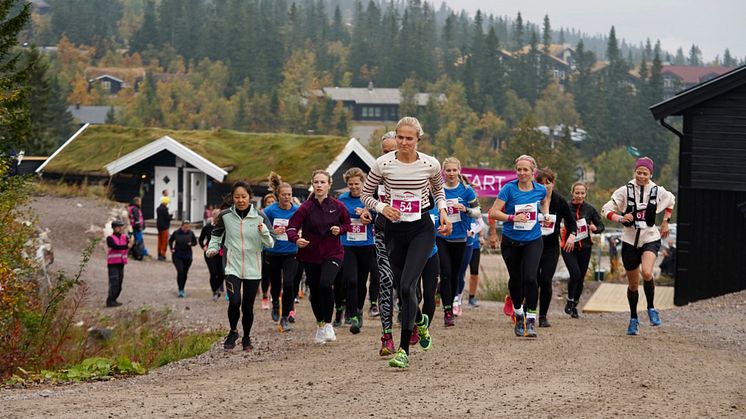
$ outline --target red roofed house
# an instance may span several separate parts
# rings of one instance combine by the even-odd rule
[[[662,71],[664,94],[664,99],[668,99],[672,97],[677,93],[704,82],[715,78],[733,69],[732,68],[719,66],[695,66],[673,65],[663,65]]]

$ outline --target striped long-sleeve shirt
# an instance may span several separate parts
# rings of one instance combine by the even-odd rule
[[[446,203],[441,174],[441,165],[436,159],[428,155],[418,152],[418,158],[412,163],[404,163],[396,159],[396,150],[378,158],[371,168],[363,187],[361,199],[369,209],[382,213],[386,205],[391,205],[392,191],[418,191],[421,197],[420,202],[421,211],[425,211],[431,206],[430,195],[434,196],[438,210],[446,208]],[[385,188],[386,202],[379,201],[376,197],[378,185],[382,183]]]

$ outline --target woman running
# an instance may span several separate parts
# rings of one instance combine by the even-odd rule
[[[238,338],[237,325],[242,312],[243,335],[242,340],[243,351],[253,350],[250,337],[251,328],[253,323],[253,307],[261,277],[261,253],[263,247],[273,247],[274,241],[263,218],[251,203],[252,192],[248,182],[238,181],[233,184],[229,198],[232,202],[230,207],[220,212],[208,246],[207,257],[213,257],[218,253],[220,244],[224,242],[226,263],[225,272],[226,289],[229,300],[228,313],[230,331],[224,342],[224,349],[233,349]],[[243,286],[243,296],[240,294]]]
[[[331,185],[331,175],[323,170],[317,170],[312,173],[313,195],[300,206],[290,219],[286,231],[289,241],[296,244],[299,249],[296,257],[303,265],[310,290],[310,298],[312,307],[318,326],[314,341],[319,344],[337,340],[331,323],[334,307],[333,283],[341,267],[344,251],[339,236],[351,231],[350,217],[343,203],[329,196]]]
[[[562,257],[570,276],[568,282],[568,295],[564,313],[570,314],[572,318],[579,318],[577,307],[584,287],[584,279],[587,271],[591,256],[593,243],[590,234],[599,234],[604,231],[605,227],[596,209],[585,201],[587,193],[587,185],[583,182],[575,182],[571,188],[571,211],[576,221],[577,233],[575,242],[562,243]]]
[[[456,303],[460,309],[460,301],[458,293],[459,283],[459,275],[466,252],[467,238],[467,233],[470,229],[472,219],[480,218],[481,214],[476,194],[473,189],[460,174],[461,166],[460,161],[454,157],[448,157],[443,162],[443,170],[445,174],[445,183],[444,188],[446,200],[448,219],[452,226],[452,232],[448,236],[437,234],[436,239],[439,253],[440,271],[440,294],[443,302],[444,318],[445,327],[455,326],[453,307]]]
[[[342,273],[346,287],[346,305],[351,321],[350,332],[354,334],[359,333],[362,326],[363,318],[362,311],[366,296],[368,278],[374,266],[375,258],[375,252],[373,232],[371,223],[372,217],[365,207],[360,198],[366,174],[356,166],[347,170],[343,175],[349,191],[342,194],[338,198],[345,206],[351,218],[351,230],[344,234],[341,238],[344,249],[344,256]]]
[[[208,268],[210,277],[209,280],[213,296],[213,301],[219,300],[221,295],[224,276],[223,272],[222,257],[224,255],[219,254],[212,257],[208,257],[206,252],[207,252],[213,229],[216,221],[221,211],[215,208],[211,213],[210,217],[208,217],[208,221],[201,230],[199,240],[199,246],[203,249],[205,261]]]
[[[602,208],[603,215],[611,221],[621,223],[624,227],[622,238],[622,260],[628,280],[627,295],[631,316],[627,331],[627,335],[637,335],[639,326],[637,311],[639,279],[642,270],[643,286],[647,302],[647,311],[651,325],[656,326],[661,324],[660,316],[654,306],[654,289],[653,268],[661,243],[661,238],[666,238],[669,233],[669,222],[675,202],[675,195],[651,181],[654,166],[651,158],[643,157],[638,159],[635,166],[634,177],[630,182],[614,191],[610,200]],[[663,221],[659,229],[655,224],[656,213],[664,212]]]
[[[411,117],[404,117],[396,125],[397,150],[378,158],[371,169],[363,188],[362,198],[367,207],[386,217],[385,234],[386,247],[393,273],[398,283],[402,303],[401,318],[402,329],[399,350],[389,362],[391,367],[406,368],[409,363],[409,340],[417,323],[421,347],[430,349],[432,343],[428,328],[429,320],[419,312],[416,289],[426,263],[434,245],[434,227],[428,212],[433,204],[430,197],[431,193],[440,211],[441,234],[446,235],[452,230],[448,219],[439,162],[432,157],[417,151],[417,144],[424,134],[418,119]],[[386,202],[376,200],[377,186],[382,183],[385,188]]]
[[[536,163],[532,156],[522,155],[515,160],[515,168],[517,179],[506,184],[500,191],[490,212],[490,217],[504,223],[501,246],[501,252],[509,273],[508,287],[513,306],[515,318],[514,333],[518,336],[536,337],[536,323],[538,296],[537,274],[543,249],[543,242],[541,234],[541,225],[538,220],[539,211],[547,220],[549,201],[546,188],[533,180],[536,169]],[[525,297],[525,312],[522,303]],[[548,222],[544,221],[545,227]]]
[[[262,277],[261,281],[262,303],[262,309],[266,310],[270,309],[270,302],[268,297],[268,293],[271,283],[269,275],[269,270],[266,259],[266,249],[264,249],[262,253]],[[264,210],[276,202],[276,198],[271,179],[274,172],[271,172],[269,184],[270,186],[270,192],[262,198],[262,206],[258,213],[265,217]],[[274,321],[278,321],[274,318],[279,315],[276,310],[273,309],[271,315]],[[272,301],[273,307],[278,307],[279,301]]]
[[[275,242],[274,247],[265,249],[265,265],[271,284],[272,310],[271,314],[274,321],[280,320],[280,330],[284,332],[290,330],[289,323],[289,315],[294,310],[295,288],[294,283],[298,267],[296,256],[298,249],[296,245],[288,240],[286,229],[292,216],[299,207],[292,202],[292,186],[282,181],[279,175],[272,172],[270,179],[273,190],[277,192],[279,200],[263,210],[275,234]],[[282,306],[280,311],[280,301]]]
[[[168,245],[172,254],[172,260],[177,272],[178,298],[186,298],[185,285],[187,281],[188,273],[193,260],[193,256],[192,247],[197,245],[197,239],[190,228],[189,221],[184,220],[181,224],[181,227],[173,232],[168,241]]]
[[[469,281],[469,288],[468,303],[469,307],[474,308],[479,307],[476,297],[476,293],[478,288],[479,278],[479,272],[482,241],[486,225],[481,217],[471,223],[471,229],[473,240],[472,249],[472,253],[467,265],[470,274]]]
[[[536,177],[537,182],[544,185],[550,198],[548,227],[542,227],[543,245],[543,250],[539,265],[538,277],[539,303],[539,327],[551,327],[547,316],[552,297],[552,280],[554,276],[560,254],[559,234],[560,228],[560,221],[564,221],[565,246],[570,249],[574,244],[577,230],[575,219],[570,210],[568,202],[559,193],[553,192],[556,180],[556,174],[548,168],[538,170]]]

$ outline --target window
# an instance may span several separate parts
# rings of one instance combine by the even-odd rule
[[[110,90],[111,88],[111,82],[105,80],[101,82],[102,88],[106,90]]]
[[[671,78],[667,77],[662,81],[664,82],[663,84],[664,88],[673,88],[673,81]]]

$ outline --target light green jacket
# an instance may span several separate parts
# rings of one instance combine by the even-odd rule
[[[247,216],[242,219],[237,213],[234,206],[222,211],[219,215],[208,246],[208,251],[218,251],[224,238],[225,253],[223,256],[227,262],[225,266],[225,275],[233,275],[241,279],[260,280],[262,267],[261,256],[263,246],[273,248],[274,240],[270,234],[270,230],[264,222],[264,219],[252,205]],[[261,234],[258,225],[262,225]]]

